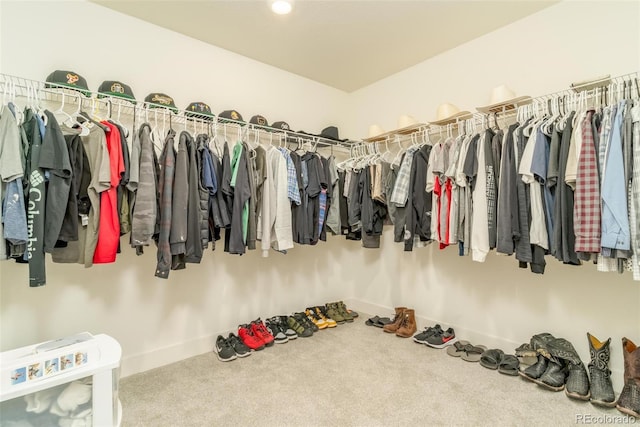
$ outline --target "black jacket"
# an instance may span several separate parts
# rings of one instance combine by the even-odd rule
[[[413,159],[410,176],[409,193],[407,204],[406,222],[405,251],[412,251],[413,247],[414,236],[418,236],[422,242],[430,240],[432,200],[431,193],[426,192],[427,169],[431,146],[425,145],[416,152]]]

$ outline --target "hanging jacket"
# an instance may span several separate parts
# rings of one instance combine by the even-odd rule
[[[170,240],[172,259],[172,270],[185,269],[186,244],[188,229],[188,211],[189,189],[188,175],[189,163],[186,139],[191,136],[185,131],[180,134],[176,156],[174,181],[173,185],[172,208]]]
[[[234,149],[234,154],[231,166],[230,180],[229,185],[233,190],[233,199],[231,220],[231,224],[230,228],[225,235],[225,250],[232,254],[244,254],[246,250],[246,233],[249,215],[248,210],[248,203],[251,196],[251,192],[249,172],[249,166],[246,161],[248,157],[243,154],[244,150],[240,142]],[[228,185],[225,181],[224,185]]]
[[[428,161],[431,151],[432,146],[426,145],[416,151],[411,162],[411,168],[409,181],[406,218],[406,226],[404,242],[404,251],[413,251],[414,237],[417,237],[422,241],[430,241],[431,227],[432,197],[426,190]]]
[[[198,177],[198,186],[199,210],[200,214],[199,223],[199,232],[201,248],[206,249],[210,240],[209,229],[209,217],[211,213],[211,201],[216,200],[217,186],[217,182],[212,159],[207,145],[209,137],[205,134],[199,134],[196,139],[196,157]],[[217,215],[220,215],[216,202]]]
[[[155,276],[164,279],[168,278],[172,263],[172,259],[170,241],[170,237],[172,222],[172,208],[173,186],[175,170],[176,154],[174,148],[174,140],[175,132],[170,130],[165,141],[163,150],[160,159],[161,168],[159,177],[160,209],[159,213],[160,223],[159,233],[157,237],[157,264]]]
[[[256,204],[257,196],[257,184],[256,180],[257,175],[255,154],[247,143],[243,143],[243,154],[245,157],[245,161],[248,167],[248,174],[250,190],[250,196],[247,207],[246,232],[246,245],[249,250],[256,250],[257,230],[257,211],[258,209]]]
[[[137,254],[140,255],[141,251],[141,247],[149,245],[156,231],[156,220],[159,215],[157,205],[158,181],[159,177],[156,173],[154,148],[151,138],[151,129],[148,123],[143,124],[138,133],[140,149],[139,171],[143,172],[139,174],[139,178],[135,195],[135,202],[132,208],[131,229],[131,246],[137,248]]]
[[[19,235],[25,240],[21,243],[26,243],[26,218],[24,209],[21,211],[16,204],[20,203],[18,197],[24,206],[24,196],[21,179],[19,187],[15,185],[7,186],[7,194],[2,194],[6,183],[10,183],[24,176],[23,159],[24,155],[21,143],[21,135],[19,127],[12,110],[5,109],[5,113],[0,118],[0,177],[2,181],[0,185],[0,203],[8,203],[17,209],[1,209],[0,214],[0,260],[7,259],[5,236],[12,235],[16,244],[20,240]]]
[[[185,138],[188,158],[188,193],[187,216],[187,232],[185,256],[185,262],[190,263],[200,263],[203,253],[203,249],[201,239],[202,214],[201,207],[201,196],[199,177],[199,171],[196,153],[197,149],[195,141],[189,133],[182,131],[180,138]]]

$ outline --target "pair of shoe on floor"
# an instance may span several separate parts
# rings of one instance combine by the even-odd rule
[[[427,346],[440,349],[452,344],[455,340],[456,337],[453,328],[448,328],[447,330],[443,330],[439,324],[434,325],[436,326],[426,328],[421,332],[414,335],[413,339],[416,343],[428,345]]]
[[[416,332],[417,328],[414,309],[409,309],[405,307],[395,307],[395,316],[391,323],[385,324],[383,327],[383,331],[387,333],[395,333],[396,336],[404,338],[409,338]]]
[[[221,334],[217,337],[215,346],[217,358],[221,361],[226,362],[234,360],[239,357],[245,357],[250,355],[251,351],[235,334],[231,333],[225,339]]]
[[[624,362],[624,387],[617,401],[616,401],[608,367],[610,356],[610,338],[602,342],[591,334],[587,334],[591,358],[589,368],[590,379],[584,366],[572,344],[563,338],[556,338],[546,332],[532,337],[529,348],[537,353],[537,362],[520,372],[521,376],[532,381],[541,386],[556,391],[564,390],[567,396],[573,398],[581,400],[588,400],[597,405],[607,407],[615,407],[623,413],[640,418],[640,349],[630,340],[626,338],[622,339]]]
[[[488,369],[497,370],[499,373],[512,376],[518,376],[520,363],[516,355],[506,354],[500,349],[490,349],[483,352],[479,360],[480,365]]]

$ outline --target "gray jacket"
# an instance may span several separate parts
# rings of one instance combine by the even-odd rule
[[[188,208],[189,190],[188,173],[189,163],[186,140],[189,136],[187,132],[183,131],[180,135],[176,154],[175,175],[173,185],[172,210],[172,218],[170,232],[170,242],[172,258],[172,264],[171,269],[176,270],[185,268],[186,243],[187,239]]]
[[[132,208],[131,246],[136,247],[149,245],[154,234],[158,212],[157,207],[157,178],[155,170],[154,149],[151,139],[151,129],[149,124],[144,123],[140,129],[138,135],[140,148],[139,177],[134,204]]]

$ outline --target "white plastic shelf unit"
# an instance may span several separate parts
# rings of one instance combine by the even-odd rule
[[[92,377],[92,418],[94,426],[118,426],[121,419],[121,407],[118,397],[119,370],[122,352],[120,344],[113,338],[104,334],[94,335],[86,332],[66,338],[23,347],[0,353],[0,403],[4,402],[88,377]]]

